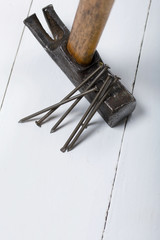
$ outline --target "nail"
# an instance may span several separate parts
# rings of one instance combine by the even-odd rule
[[[58,121],[52,128],[50,132],[52,133],[56,131],[57,128],[60,124],[72,110],[78,103],[81,99],[80,98],[76,100],[69,108],[62,116]],[[108,66],[105,65],[105,66],[99,74],[95,77],[91,83],[86,89],[87,90],[91,88],[96,82],[100,77],[106,70],[107,68],[108,70]]]
[[[36,121],[35,122],[37,126],[41,127],[41,126],[45,119],[46,119],[57,109],[53,109],[51,110],[43,116],[43,117]]]
[[[83,82],[69,93],[66,97],[61,100],[62,101],[63,101],[69,98],[70,97],[84,85],[89,79],[93,76],[103,67],[104,67],[104,64],[100,62],[99,65],[99,67],[86,78]],[[50,111],[37,121],[35,122],[40,128],[45,119],[47,119],[58,107],[55,109],[51,109]]]
[[[92,110],[81,127],[81,128],[70,144],[67,149],[69,151],[73,149],[73,147],[80,136],[84,130],[87,126],[90,121],[93,117],[96,112],[102,103],[106,98],[108,94],[108,91],[107,90],[109,89],[110,85],[116,83],[114,82],[118,80],[116,79],[113,81],[114,80],[110,81],[110,82],[107,89],[106,88],[106,92],[103,94],[102,92],[102,95],[100,99],[99,99],[97,103]]]
[[[82,97],[94,91],[97,91],[97,87],[95,87],[91,89],[80,94],[78,94],[75,96],[59,102],[49,107],[43,109],[24,118],[19,121],[21,123],[26,121],[29,120],[29,119],[41,114],[51,109],[54,109],[64,104],[74,100],[80,97]]]
[[[108,81],[110,77],[110,75],[109,75],[106,80],[103,84],[99,91],[88,108],[79,122],[76,127],[73,131],[64,145],[60,150],[63,152],[66,151],[69,144],[79,129],[83,123],[83,122],[93,107],[99,97],[100,97],[101,93],[103,93],[106,88]]]

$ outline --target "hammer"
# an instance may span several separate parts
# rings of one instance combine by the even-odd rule
[[[91,86],[94,87],[95,80],[96,78],[96,86],[99,90],[103,86],[105,79],[112,79],[113,81],[108,85],[107,94],[101,96],[100,104],[98,106],[97,110],[110,127],[114,127],[116,125],[124,118],[131,114],[136,105],[136,101],[132,94],[124,87],[119,78],[111,73],[109,66],[104,64],[99,54],[96,50],[96,48],[112,8],[114,0],[80,0],[72,28],[70,32],[58,16],[55,11],[52,5],[43,8],[43,12],[48,25],[53,36],[53,38],[49,36],[42,26],[35,13],[23,21],[46,51],[62,70],[76,87],[74,92],[79,89],[92,104],[97,95],[96,91],[87,92]],[[45,108],[48,113],[37,122],[40,127],[43,122],[51,113],[55,111],[55,107],[52,106]],[[28,116],[20,120],[20,122],[24,122],[32,117],[36,116],[36,113]],[[67,98],[72,97],[72,93],[66,96],[61,102],[65,102]],[[70,109],[62,117],[60,121],[73,109]],[[44,108],[42,111],[38,111],[37,115],[45,112]],[[76,101],[78,102],[82,95]],[[52,130],[54,131],[55,127]]]

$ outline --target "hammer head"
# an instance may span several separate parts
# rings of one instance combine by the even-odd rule
[[[49,27],[53,36],[53,38],[50,37],[43,28],[36,15],[34,14],[24,20],[25,25],[30,29],[33,34],[53,60],[54,60],[75,86],[78,86],[87,76],[93,72],[102,61],[97,51],[95,53],[92,61],[89,65],[85,66],[79,65],[75,60],[68,52],[67,48],[67,44],[70,33],[64,24],[60,19],[54,10],[52,4],[43,9],[43,12]],[[134,109],[136,105],[136,101],[132,94],[124,87],[120,81],[117,81],[110,89],[108,95],[104,102],[101,105],[98,111],[103,118],[108,124],[109,126],[113,127],[120,121],[124,118],[131,114]],[[109,73],[111,74],[109,68],[101,76],[98,81],[98,85],[101,86]],[[90,103],[95,98],[95,93],[91,93],[86,97]],[[85,85],[84,88],[80,89],[82,92],[85,88]]]

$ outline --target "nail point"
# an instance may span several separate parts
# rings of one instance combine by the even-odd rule
[[[24,122],[22,118],[21,120],[18,121],[18,123],[23,123]]]
[[[56,130],[52,129],[51,128],[50,133],[54,133],[55,131]]]
[[[36,125],[39,127],[41,127],[41,124],[37,121],[35,121]]]
[[[71,146],[70,148],[69,146],[67,149],[68,152],[72,150]]]
[[[67,148],[63,147],[59,150],[64,153],[66,150],[66,149]]]

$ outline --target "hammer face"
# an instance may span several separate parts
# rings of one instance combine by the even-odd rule
[[[76,87],[90,74],[95,70],[102,61],[97,51],[95,53],[92,61],[89,65],[85,66],[79,65],[74,59],[67,51],[67,44],[70,32],[69,31],[57,15],[54,10],[52,4],[43,9],[43,12],[49,27],[53,35],[53,39],[49,36],[43,28],[35,14],[27,18],[24,22],[28,27],[36,38],[44,48],[50,56],[57,64],[67,76]],[[136,101],[132,94],[118,81],[111,87],[108,95],[104,102],[101,105],[98,111],[103,118],[109,125],[109,126],[113,127],[120,121],[124,118],[131,114],[134,109],[136,105]],[[98,87],[102,86],[103,83],[107,76],[110,72],[108,68],[102,75],[98,81]],[[90,103],[94,98],[96,93],[91,93],[86,96]],[[85,86],[79,91],[82,91],[87,87]]]

